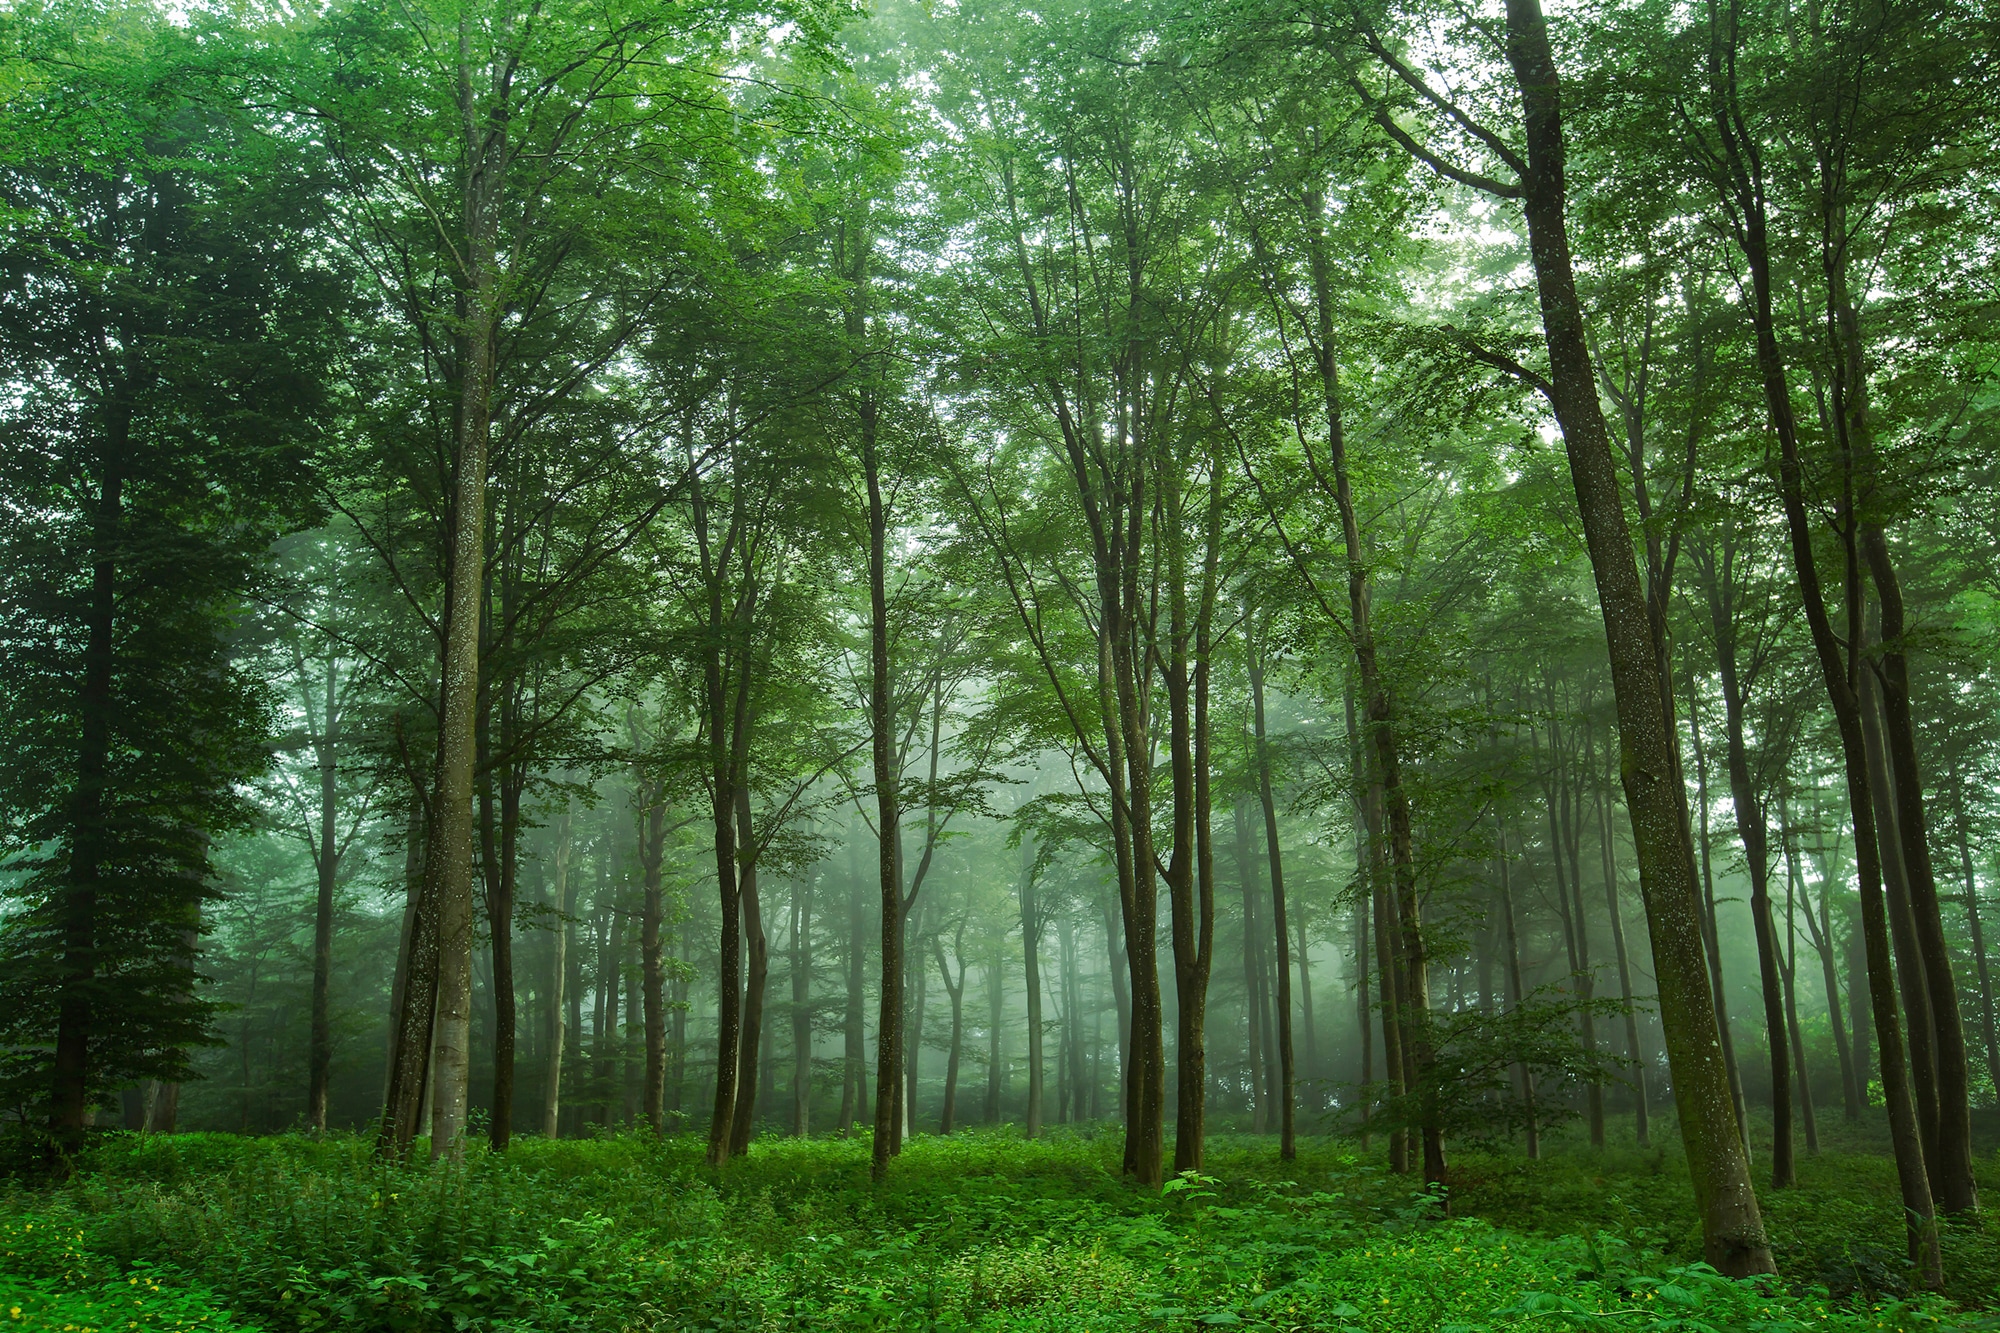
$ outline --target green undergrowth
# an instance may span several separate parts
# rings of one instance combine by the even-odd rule
[[[868,1182],[866,1140],[764,1140],[720,1174],[704,1168],[693,1137],[521,1142],[503,1158],[473,1150],[462,1166],[384,1166],[361,1138],[108,1137],[70,1183],[0,1195],[0,1328],[355,1330],[1040,1330],[1068,1333],[1232,1327],[1267,1330],[1605,1330],[2000,1329],[1986,1313],[1994,1248],[1984,1235],[1953,1235],[1954,1263],[1980,1251],[1990,1277],[1961,1280],[1956,1304],[1904,1296],[1893,1212],[1884,1231],[1873,1163],[1821,1161],[1835,1190],[1772,1200],[1773,1231],[1788,1268],[1778,1283],[1731,1283],[1701,1266],[1687,1244],[1686,1182],[1666,1155],[1573,1154],[1538,1163],[1465,1155],[1451,1217],[1345,1145],[1314,1142],[1281,1168],[1272,1139],[1226,1136],[1213,1140],[1205,1172],[1154,1196],[1118,1179],[1118,1140],[1061,1134],[1033,1143],[999,1132],[913,1140],[880,1186]],[[1845,1264],[1790,1262],[1846,1239]]]

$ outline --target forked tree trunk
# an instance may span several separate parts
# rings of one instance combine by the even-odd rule
[[[1862,935],[1875,1030],[1880,1034],[1880,1062],[1912,1258],[1928,1286],[1942,1285],[1942,1262],[1931,1191],[1904,1058],[1890,962],[1888,934],[1859,693],[1864,630],[1860,566],[1853,542],[1847,541],[1847,660],[1823,599],[1790,390],[1775,330],[1761,151],[1742,116],[1735,83],[1736,15],[1731,7],[1726,32],[1720,25],[1720,4],[1711,0],[1708,70],[1714,123],[1722,153],[1722,189],[1735,211],[1739,241],[1752,285],[1751,317],[1767,414],[1779,445],[1779,488],[1794,569],[1822,680],[1832,705],[1841,741],[1861,903]]]
[[[947,991],[951,1007],[951,1031],[940,1121],[940,1134],[949,1136],[955,1128],[957,1091],[960,1070],[963,1030],[963,1005],[966,968],[961,954],[957,979],[953,979],[939,940],[933,938],[933,949],[941,980]],[[961,922],[960,937],[961,945],[963,927]]]

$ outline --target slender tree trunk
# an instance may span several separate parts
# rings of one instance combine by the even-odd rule
[[[739,858],[739,890],[747,966],[738,1053],[737,1085],[730,1132],[730,1154],[739,1155],[746,1151],[753,1136],[760,1085],[759,1062],[769,966],[768,937],[762,922],[757,856],[748,786],[739,785],[736,792]]]
[[[624,1024],[619,1053],[619,1088],[621,1107],[621,1124],[636,1128],[640,1122],[643,1081],[644,1035],[641,991],[637,953],[639,941],[638,931],[627,931],[626,946],[634,951],[632,955],[621,954],[617,963],[623,976],[624,1003]]]
[[[517,999],[514,983],[512,918],[517,894],[521,799],[526,772],[517,762],[508,762],[499,773],[498,875],[492,881],[495,892],[489,908],[494,1014],[494,1069],[493,1102],[489,1124],[489,1144],[495,1152],[504,1152],[511,1139],[516,1068],[516,1049],[518,1030]],[[513,747],[513,705],[511,700],[502,704],[502,743],[510,752]]]
[[[1380,785],[1370,753],[1363,748],[1357,728],[1352,688],[1345,692],[1347,735],[1360,797],[1361,846],[1356,852],[1371,893],[1386,1088],[1391,1099],[1401,1099],[1409,1089],[1409,1072],[1406,1067],[1401,1014],[1404,986],[1400,971],[1399,917],[1394,912],[1386,875]],[[1390,1128],[1389,1154],[1391,1170],[1401,1175],[1410,1169],[1408,1132],[1400,1116]]]
[[[1965,805],[1965,785],[1960,775],[1958,755],[1952,752],[1949,777],[1953,798],[1955,835],[1964,885],[1969,941],[1977,978],[1982,1035],[1990,1084],[2000,1093],[2000,1043],[1996,1043],[1996,1026],[1994,996],[1980,915],[1978,885],[1970,846],[1969,823]]]
[[[339,856],[336,833],[337,807],[337,752],[339,733],[338,657],[329,649],[324,672],[321,732],[314,749],[320,782],[319,828],[315,864],[317,873],[306,1129],[316,1135],[326,1132],[328,1086],[332,1054],[330,991],[334,905]]]
[[[1703,920],[1710,976],[1723,1053],[1740,1136],[1747,1161],[1749,1150],[1747,1107],[1742,1088],[1740,1066],[1736,1058],[1723,975],[1712,864],[1712,843],[1709,822],[1710,805],[1706,780],[1706,751],[1703,743],[1698,696],[1694,675],[1688,672],[1689,731],[1696,762],[1697,815],[1703,897]]]
[[[1817,916],[1811,899],[1805,904],[1808,940],[1820,962],[1829,1023],[1833,1035],[1841,1077],[1844,1118],[1851,1123],[1859,1121],[1861,1103],[1856,1082],[1852,1055],[1842,1014],[1842,997],[1833,956],[1830,914],[1827,909],[1827,885],[1822,883]],[[1784,850],[1787,861],[1788,883],[1795,893],[1804,883],[1796,831],[1789,813],[1789,783],[1781,782],[1779,790],[1781,828],[1785,829]]]
[[[1394,708],[1380,668],[1373,630],[1368,566],[1349,479],[1333,320],[1334,294],[1320,223],[1324,204],[1315,193],[1308,198],[1308,243],[1315,301],[1315,351],[1327,417],[1327,465],[1340,521],[1348,574],[1349,632],[1361,685],[1363,735],[1387,828],[1387,847],[1401,955],[1395,977],[1404,1002],[1398,1009],[1407,1084],[1418,1093],[1423,1172],[1427,1186],[1443,1184],[1446,1166],[1437,1093],[1432,1076],[1428,958],[1418,905],[1411,813],[1403,782]]]
[[[791,928],[790,972],[793,1064],[793,1135],[802,1138],[810,1134],[813,1041],[810,1000],[811,958],[811,912],[812,882],[809,876],[802,875],[794,881]]]
[[[551,903],[554,910],[547,1018],[546,1070],[541,1122],[543,1135],[551,1140],[560,1136],[561,1080],[567,1026],[565,1020],[565,991],[568,981],[569,883],[573,849],[571,840],[572,814],[566,803],[556,823],[553,851],[553,879]]]
[[[666,1025],[662,932],[664,910],[662,872],[665,849],[666,819],[665,792],[658,785],[642,781],[640,821],[642,888],[641,933],[641,989],[645,1060],[640,1112],[648,1128],[655,1134],[665,1133]]]
[[[1855,1071],[1854,1095],[1859,1109],[1865,1109],[1870,1103],[1870,1089],[1875,1065],[1872,1054],[1873,1022],[1864,927],[1857,909],[1857,918],[1850,926],[1848,944],[1848,992],[1854,1047]]]
[[[949,1136],[955,1128],[957,1088],[960,1073],[963,1032],[963,1005],[966,969],[961,953],[957,978],[954,982],[939,940],[933,938],[933,949],[941,980],[947,991],[951,1006],[951,1033],[940,1120],[940,1134]]]
[[[846,1006],[843,1025],[843,1052],[844,1062],[840,1131],[843,1136],[852,1135],[865,1094],[864,984],[866,923],[862,900],[863,881],[857,855],[859,840],[855,825],[850,821],[849,849],[848,944],[846,955]]]
[[[1129,983],[1129,960],[1123,946],[1121,929],[1122,915],[1116,902],[1100,898],[1099,904],[1104,923],[1107,952],[1107,968],[1112,989],[1117,1029],[1121,1106],[1125,1105],[1124,1097],[1130,1069],[1131,1009]]]
[[[1497,834],[1499,903],[1506,955],[1506,999],[1510,1011],[1518,1010],[1524,999],[1525,992],[1511,882],[1511,862],[1507,848],[1506,830],[1503,822]],[[1532,1160],[1540,1157],[1540,1131],[1533,1069],[1524,1064],[1516,1065],[1517,1086],[1524,1103],[1527,1156]]]
[[[1169,628],[1164,680],[1169,712],[1168,744],[1172,789],[1172,841],[1166,875],[1176,996],[1176,1052],[1175,1173],[1200,1169],[1203,1163],[1207,1082],[1206,1035],[1207,992],[1213,964],[1214,894],[1210,815],[1208,707],[1209,654],[1208,609],[1213,576],[1206,578],[1192,615],[1187,601],[1188,571],[1182,504],[1183,487],[1165,480],[1160,487],[1165,511]]]
[[[927,1007],[927,970],[921,948],[926,910],[915,910],[912,934],[917,938],[917,947],[906,955],[907,976],[904,989],[908,998],[905,1019],[902,1108],[899,1114],[897,1132],[899,1140],[915,1131],[914,1117],[918,1106],[923,1026]]]
[[[1909,1071],[1917,1115],[1918,1130],[1934,1198],[1940,1189],[1938,1165],[1939,1102],[1934,1041],[1936,1023],[1930,1011],[1930,993],[1924,973],[1926,964],[1919,946],[1897,824],[1898,812],[1882,739],[1878,682],[1865,662],[1858,672],[1861,727],[1871,800],[1877,823],[1879,853],[1897,981],[1908,1025]]]
[[[1638,1017],[1633,995],[1630,964],[1619,898],[1610,803],[1605,787],[1599,786],[1596,793],[1596,799],[1608,918],[1610,923],[1624,1015],[1628,1059],[1632,1060],[1635,1140],[1640,1148],[1651,1146],[1647,1070],[1640,1039]]]
[[[881,907],[881,972],[871,1177],[879,1182],[900,1144],[905,963],[903,955],[905,905],[902,886],[899,786],[886,593],[886,511],[881,483],[877,402],[873,378],[862,378],[858,392],[857,409],[867,513],[870,646],[869,715],[873,782],[877,804],[878,867]],[[849,279],[854,293],[845,313],[847,335],[859,347],[868,335],[869,264],[872,238],[864,233],[850,238],[843,235],[851,247]]]
[[[1736,554],[1726,533],[1719,579],[1712,564],[1706,566],[1705,591],[1709,607],[1725,714],[1726,766],[1735,821],[1751,884],[1750,904],[1757,951],[1772,1081],[1773,1119],[1772,1189],[1787,1188],[1795,1182],[1791,1077],[1791,1048],[1785,998],[1786,986],[1769,891],[1771,864],[1766,805],[1752,778],[1745,732],[1746,690],[1739,668],[1732,577]]]
[[[1370,918],[1371,895],[1366,892],[1355,895],[1355,991],[1360,1058],[1359,1081],[1360,1085],[1359,1104],[1362,1146],[1365,1152],[1369,1148],[1371,1094],[1369,1089],[1374,1080],[1373,1051],[1374,1024],[1371,1020],[1370,961]],[[1357,837],[1357,876],[1367,875],[1367,864]]]
[[[1574,773],[1573,781],[1565,781],[1560,763],[1555,779],[1561,812],[1562,848],[1557,857],[1566,853],[1568,861],[1567,906],[1574,923],[1574,947],[1573,962],[1579,995],[1586,1005],[1578,1015],[1582,1048],[1594,1058],[1600,1050],[1596,1037],[1594,1015],[1588,1005],[1595,1001],[1596,972],[1589,953],[1589,935],[1581,879],[1582,804],[1589,774],[1594,768],[1591,732],[1585,725],[1582,751],[1570,766]],[[1592,1077],[1585,1090],[1588,1127],[1593,1147],[1604,1148],[1606,1140],[1603,1088],[1600,1081]],[[1558,894],[1564,894],[1563,878],[1558,874]],[[1555,757],[1555,731],[1551,726],[1552,753]],[[1590,696],[1586,694],[1584,701],[1587,713]]]
[[[1254,896],[1254,880],[1248,847],[1247,815],[1240,797],[1234,807],[1234,855],[1242,900],[1242,945],[1245,994],[1246,1035],[1246,1060],[1248,1068],[1248,1086],[1253,1132],[1265,1132],[1268,1127],[1268,1104],[1265,1096],[1264,1041],[1261,1022],[1264,1008],[1260,992],[1261,971],[1256,944],[1258,930]]]
[[[1039,961],[1039,946],[1043,927],[1029,848],[1024,844],[1021,888],[1019,898],[1023,940],[1024,980],[1027,1011],[1027,1041],[1028,1087],[1025,1115],[1025,1137],[1038,1138],[1042,1130],[1044,1090],[1042,995]]]
[[[986,964],[988,992],[988,1048],[987,1081],[983,1103],[983,1121],[996,1126],[1000,1121],[1004,1076],[1002,1031],[1004,1000],[1004,973],[997,955]]]
[[[595,919],[592,925],[593,962],[595,966],[591,1029],[591,1063],[590,1084],[599,1125],[609,1123],[607,1092],[610,1081],[609,1033],[616,1023],[616,998],[615,943],[618,927],[615,908],[608,891],[608,851],[599,858],[598,889],[595,899]]]
[[[1313,1111],[1325,1110],[1325,1092],[1320,1080],[1324,1072],[1320,1066],[1314,1014],[1309,931],[1310,918],[1302,910],[1296,913],[1296,952],[1298,973],[1302,1046],[1297,1055],[1297,1081],[1307,1089],[1306,1096]]]
[[[1287,929],[1286,900],[1266,723],[1264,688],[1264,663],[1257,644],[1251,650],[1250,671],[1260,799],[1263,811],[1272,899],[1272,922],[1277,955],[1277,983],[1276,1012],[1281,1094],[1280,1107],[1281,1161],[1293,1161],[1296,1156],[1295,1123],[1295,1071],[1291,1029],[1290,946]]]
[[[671,1007],[671,1042],[672,1062],[670,1078],[672,1109],[677,1115],[685,1112],[688,1051],[687,1030],[691,995],[693,927],[691,923],[679,932],[681,968],[672,983],[673,1003]]]
[[[1798,1014],[1796,995],[1797,936],[1796,909],[1798,885],[1795,874],[1795,861],[1787,856],[1787,916],[1783,979],[1786,1022],[1797,1078],[1798,1098],[1809,1154],[1816,1156],[1819,1151],[1818,1132],[1809,1071]],[[1780,844],[1788,842],[1788,832],[1780,822]]]
[[[742,487],[732,488],[729,528],[719,544],[712,539],[708,502],[697,471],[691,485],[691,514],[702,565],[708,638],[702,657],[708,779],[719,914],[716,1074],[705,1158],[711,1167],[725,1166],[731,1154],[743,1029],[743,961],[741,861],[749,849],[739,844],[737,832],[738,795],[747,783],[751,727],[750,698],[754,666],[750,640],[758,593],[752,570],[733,566],[746,522]],[[725,585],[736,584],[734,603],[725,604]]]

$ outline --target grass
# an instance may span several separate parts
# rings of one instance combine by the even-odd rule
[[[356,1137],[109,1136],[69,1184],[0,1194],[0,1328],[120,1330],[1044,1330],[1071,1333],[1234,1327],[1269,1330],[1622,1329],[2000,1329],[2000,1245],[1969,1229],[1948,1237],[1954,1302],[1907,1297],[1892,1172],[1867,1152],[1832,1153],[1806,1163],[1802,1188],[1766,1201],[1785,1276],[1772,1284],[1731,1283],[1700,1267],[1685,1175],[1671,1151],[1567,1151],[1547,1161],[1461,1153],[1451,1219],[1345,1143],[1313,1141],[1282,1170],[1270,1138],[1218,1136],[1203,1174],[1150,1196],[1117,1178],[1118,1139],[1060,1133],[1040,1141],[978,1132],[912,1141],[882,1187],[868,1184],[866,1140],[765,1140],[720,1175],[704,1168],[692,1136],[522,1142],[503,1158],[473,1151],[462,1166],[387,1167]]]

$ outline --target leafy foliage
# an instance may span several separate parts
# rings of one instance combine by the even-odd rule
[[[1686,1216],[1685,1177],[1626,1160],[1627,1174],[1593,1187],[1597,1221],[1562,1239],[1543,1240],[1471,1215],[1447,1218],[1405,1185],[1337,1150],[1312,1149],[1284,1171],[1253,1141],[1219,1140],[1209,1168],[1149,1197],[1116,1180],[1116,1140],[1067,1136],[1029,1143],[1004,1134],[914,1139],[885,1187],[867,1185],[865,1140],[767,1140],[722,1178],[700,1167],[700,1145],[688,1138],[519,1143],[509,1154],[429,1169],[382,1166],[353,1138],[118,1137],[101,1143],[91,1170],[61,1191],[12,1197],[0,1226],[10,1270],[46,1293],[105,1293],[117,1285],[182,1293],[189,1319],[206,1310],[204,1286],[232,1316],[273,1330],[566,1329],[1310,1329],[1923,1329],[1961,1327],[1934,1298],[1906,1303],[1875,1287],[1860,1305],[1808,1284],[1790,1288],[1727,1281],[1686,1257],[1668,1215]],[[1481,1156],[1469,1170],[1468,1212],[1487,1212],[1517,1173],[1553,1171],[1551,1195],[1585,1182],[1576,1163],[1551,1167]],[[1867,1171],[1859,1172],[1852,1209],[1837,1224],[1852,1227],[1866,1214]],[[1866,1225],[1893,1240],[1896,1219],[1870,1215]],[[1801,1224],[1778,1214],[1781,1238]]]

